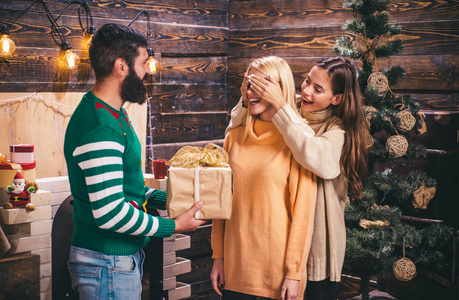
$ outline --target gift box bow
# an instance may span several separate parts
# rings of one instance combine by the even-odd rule
[[[20,164],[12,162],[11,161],[7,159],[6,155],[0,153],[0,163],[2,163],[7,164],[11,166],[11,169],[16,170],[22,170],[22,166]]]
[[[186,146],[181,148],[177,152],[167,163],[168,165],[176,167],[192,168],[199,167],[229,167],[228,161],[229,157],[227,152],[222,148],[216,144],[208,143],[204,148],[200,147]]]

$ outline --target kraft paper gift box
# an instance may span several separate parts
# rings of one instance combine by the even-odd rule
[[[170,218],[174,218],[191,208],[195,202],[202,200],[203,204],[202,209],[195,214],[195,219],[230,219],[232,207],[232,172],[230,167],[199,167],[191,168],[175,167],[171,166],[168,171],[167,192],[167,200],[166,207]]]

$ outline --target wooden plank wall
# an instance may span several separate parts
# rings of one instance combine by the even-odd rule
[[[146,146],[147,172],[150,158],[169,158],[183,145],[201,145],[213,140],[221,144],[228,119],[227,113],[237,102],[243,74],[248,64],[255,58],[267,55],[277,55],[285,58],[292,68],[298,90],[305,76],[316,60],[324,56],[331,56],[336,38],[344,34],[340,27],[351,17],[350,11],[343,8],[343,0],[239,0],[196,0],[192,1],[170,0],[152,1],[146,0],[120,1],[104,0],[89,0],[96,29],[109,21],[127,25],[141,10],[149,11],[153,35],[150,42],[161,61],[160,71],[147,81],[150,100],[148,110]],[[442,110],[459,110],[459,90],[456,67],[459,62],[457,51],[459,45],[457,12],[459,7],[459,1],[420,0],[416,1],[393,0],[390,7],[391,21],[400,23],[404,29],[401,37],[405,43],[405,48],[399,56],[377,62],[383,67],[396,62],[407,70],[407,78],[392,89],[396,92],[412,94],[420,100],[423,109]],[[94,79],[89,66],[83,38],[79,26],[75,7],[70,7],[59,21],[68,40],[82,59],[80,66],[76,72],[70,72],[57,68],[59,50],[50,37],[49,23],[40,7],[25,14],[10,31],[18,47],[9,68],[0,63],[0,93],[22,92],[83,93],[93,85]],[[192,272],[178,279],[192,284],[193,299],[219,299],[211,290],[209,278],[211,263],[209,243],[210,226],[206,225],[191,234],[192,248],[179,254],[192,259]],[[0,1],[0,20],[11,20],[33,1],[16,0],[12,1]],[[46,0],[52,13],[60,13],[70,0]],[[141,17],[132,26],[145,33],[146,29],[145,18]]]
[[[231,108],[239,98],[239,88],[243,74],[248,64],[253,58],[268,55],[277,55],[283,57],[290,65],[294,74],[296,85],[298,90],[307,73],[317,59],[326,56],[333,56],[333,46],[337,37],[348,34],[342,31],[341,26],[352,17],[349,9],[343,9],[343,0],[310,0],[306,1],[298,0],[281,1],[277,0],[256,0],[252,1],[230,1],[229,10],[229,29],[230,27],[228,62],[228,101]],[[417,1],[393,0],[389,10],[390,22],[398,23],[404,27],[400,38],[405,42],[405,48],[398,56],[380,61],[377,67],[384,68],[392,64],[398,64],[405,68],[407,75],[399,85],[391,88],[396,92],[411,94],[419,99],[423,109],[444,110],[459,110],[459,83],[457,79],[458,72],[459,24],[457,17],[459,1],[439,1],[423,0]]]
[[[151,105],[146,109],[148,115],[130,115],[131,119],[142,118],[147,125],[147,138],[143,140],[144,134],[140,134],[143,144],[146,144],[146,173],[151,171],[150,159],[154,156],[158,158],[170,158],[177,148],[177,144],[208,140],[222,139],[227,122],[226,92],[228,29],[228,0],[203,0],[189,1],[173,0],[151,1],[147,0],[125,1],[94,0],[88,2],[96,30],[106,23],[112,22],[127,25],[140,11],[145,10],[149,12],[152,35],[149,41],[161,63],[159,72],[148,79],[147,86]],[[59,67],[60,48],[53,41],[50,34],[50,24],[41,5],[36,5],[18,20],[10,29],[10,37],[16,42],[16,51],[10,60],[11,66],[0,64],[0,93],[22,92],[27,93],[81,93],[90,89],[94,82],[94,76],[89,64],[87,46],[79,25],[77,10],[77,5],[70,6],[58,21],[67,40],[82,60],[77,70],[68,71]],[[0,19],[4,21],[13,19],[32,3],[32,1],[17,0],[15,1],[0,1]],[[56,17],[61,13],[70,0],[44,0],[52,14]],[[147,22],[143,14],[131,26],[146,34]],[[39,177],[57,176],[57,172],[42,173]],[[65,167],[58,173],[66,176]],[[158,147],[153,154],[152,142]],[[53,130],[53,128],[43,128],[44,132]]]

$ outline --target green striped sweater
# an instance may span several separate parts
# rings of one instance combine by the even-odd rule
[[[71,245],[111,255],[130,255],[144,247],[149,242],[149,236],[164,237],[170,236],[175,231],[175,221],[152,216],[144,212],[144,203],[148,207],[164,209],[167,193],[145,187],[141,164],[141,146],[124,109],[116,110],[89,91],[84,96],[70,119],[65,136],[64,150],[73,201],[75,227]]]

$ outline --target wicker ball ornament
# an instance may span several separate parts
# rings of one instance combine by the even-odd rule
[[[392,135],[386,142],[386,150],[392,155],[398,158],[399,157],[403,156],[406,152],[408,148],[408,142],[404,136],[400,135]]]
[[[390,89],[387,77],[381,72],[373,72],[369,77],[367,81],[370,86],[373,87],[377,88],[380,95],[385,93],[390,90]]]
[[[409,259],[405,257],[403,257],[395,262],[393,265],[393,273],[396,278],[401,281],[408,281],[412,279],[416,276],[416,267],[414,263]]]
[[[373,137],[367,129],[365,132],[365,140],[366,148],[370,148],[373,147],[374,143],[374,141]]]
[[[375,107],[371,106],[365,106],[363,107],[364,111],[366,120],[371,121],[372,118],[376,115],[378,111]]]
[[[413,128],[416,123],[416,119],[412,114],[410,110],[406,109],[397,113],[395,117],[397,121],[397,128],[403,132],[407,132],[413,129]]]

